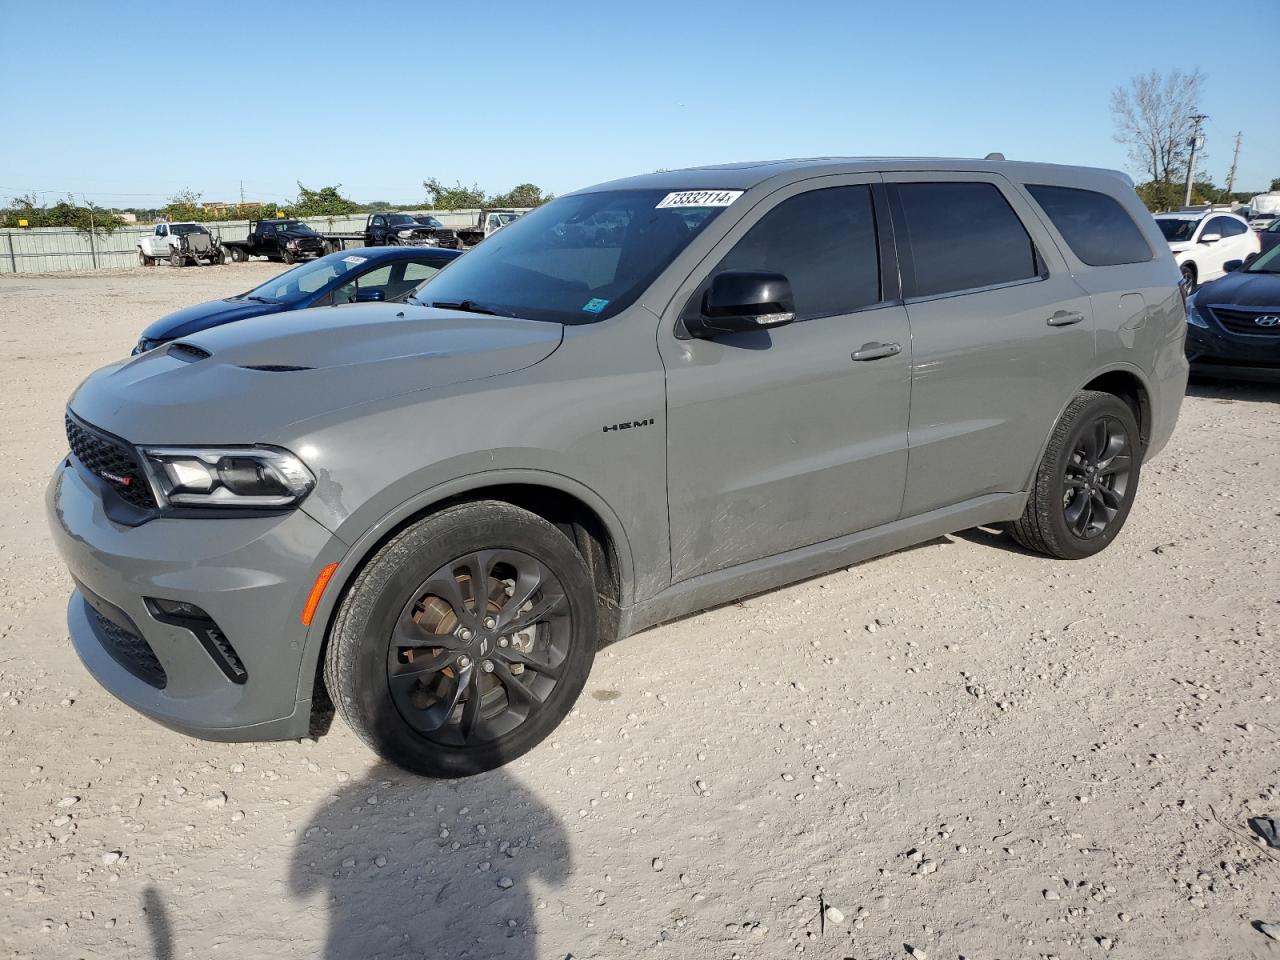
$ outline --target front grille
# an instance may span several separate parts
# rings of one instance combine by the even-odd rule
[[[1224,328],[1234,333],[1273,338],[1280,338],[1280,308],[1251,310],[1222,307],[1210,307],[1215,317]],[[1275,318],[1274,322],[1264,325],[1256,323],[1257,318]]]
[[[158,689],[163,689],[167,684],[167,675],[162,665],[145,639],[109,620],[91,606],[90,611],[104,642],[104,648],[122,667],[139,679]]]
[[[157,506],[149,484],[133,450],[122,443],[80,423],[69,415],[64,417],[67,437],[72,454],[87,470],[107,483],[121,499],[138,508],[149,509]]]

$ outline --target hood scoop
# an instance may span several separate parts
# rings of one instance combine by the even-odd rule
[[[169,346],[167,353],[177,359],[190,363],[209,358],[212,354],[208,351],[193,344],[182,342],[175,342]]]
[[[314,369],[313,367],[307,366],[279,364],[263,364],[259,365],[249,364],[238,365],[243,369],[267,372],[290,372],[305,371]]]

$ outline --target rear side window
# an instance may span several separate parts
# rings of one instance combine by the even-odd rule
[[[1035,246],[1018,217],[996,185],[986,183],[942,182],[934,183],[900,183],[895,185],[908,251],[903,260],[903,278],[907,297],[923,297],[1036,278],[1040,272]]]
[[[1152,259],[1153,253],[1138,227],[1117,200],[1100,192],[1049,185],[1027,185],[1027,189],[1049,218],[1077,257],[1089,266],[1105,266],[1146,262]]]
[[[798,320],[843,314],[878,302],[881,298],[876,226],[869,186],[846,186],[809,191],[787,199],[764,215],[736,244],[713,273],[736,270],[777,272],[786,276],[791,283]]]

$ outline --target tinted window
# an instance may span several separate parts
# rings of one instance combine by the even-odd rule
[[[1027,189],[1042,208],[1076,256],[1086,265],[1103,266],[1151,261],[1153,255],[1140,230],[1118,201],[1102,193],[1079,189],[1042,185],[1028,185]]]
[[[1232,218],[1219,218],[1219,222],[1221,227],[1221,235],[1225,237],[1232,236],[1237,236],[1246,232],[1248,228],[1246,224]]]
[[[875,220],[869,186],[849,186],[810,191],[784,201],[765,215],[743,236],[717,267],[716,273],[731,270],[765,271],[784,274],[791,281],[798,320],[846,313],[881,300]]]
[[[1200,237],[1210,234],[1218,234],[1221,238],[1232,235],[1230,231],[1231,227],[1234,222],[1230,218],[1220,217],[1216,217],[1209,220],[1201,232]]]
[[[903,277],[907,296],[928,296],[1034,278],[1039,273],[1035,248],[1022,224],[997,187],[986,183],[904,183],[896,185],[909,253],[904,259]]]

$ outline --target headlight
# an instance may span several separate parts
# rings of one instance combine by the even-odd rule
[[[397,231],[397,235],[402,238],[408,238],[412,236],[414,232],[411,228]]]
[[[154,488],[162,503],[176,506],[254,509],[291,507],[301,501],[315,485],[314,477],[302,462],[288,451],[275,447],[187,448],[142,448],[141,452]]]
[[[1196,308],[1196,298],[1197,294],[1194,293],[1187,297],[1186,306],[1186,321],[1188,325],[1194,326],[1207,329],[1209,324],[1201,317]]]
[[[287,240],[287,247],[292,248],[296,248],[298,245],[298,240],[294,239]]]
[[[157,345],[157,341],[151,340],[147,338],[143,337],[138,342],[133,349],[131,355],[138,355],[152,349]]]

